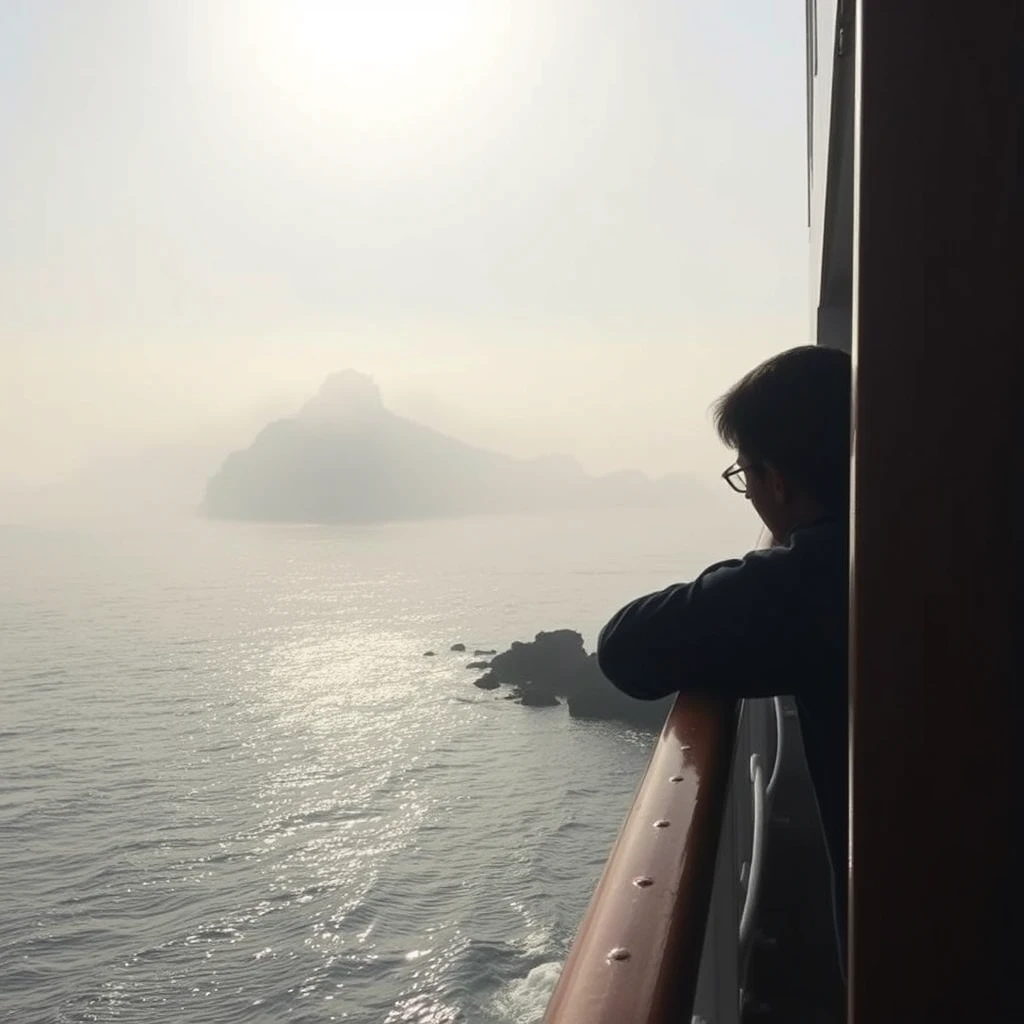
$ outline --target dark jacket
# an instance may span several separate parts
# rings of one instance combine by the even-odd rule
[[[709,567],[695,579],[637,599],[620,610],[602,630],[598,644],[598,663],[604,675],[622,691],[640,699],[657,699],[677,691],[742,698],[793,695],[798,708],[804,744],[836,880],[837,915],[841,941],[845,937],[847,836],[847,760],[848,534],[845,523],[824,522],[795,531],[784,546],[755,551],[740,560],[725,561]]]

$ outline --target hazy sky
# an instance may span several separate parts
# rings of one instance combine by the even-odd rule
[[[0,11],[0,479],[46,480],[98,458],[237,426],[240,441],[266,408],[298,404],[332,371],[352,367],[374,375],[391,407],[476,442],[521,455],[567,450],[593,471],[620,469],[717,471],[726,460],[708,425],[707,406],[741,371],[773,351],[808,341],[803,7],[797,4],[660,0],[3,0]]]

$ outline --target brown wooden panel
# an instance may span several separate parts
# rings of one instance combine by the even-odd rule
[[[1018,700],[1013,675],[1015,566],[1011,558],[1020,511],[1009,493],[1022,464],[1012,426],[1020,398],[1021,194],[1021,4],[894,3],[890,0],[859,0],[857,58],[860,63],[855,312],[855,440],[851,673],[852,776],[851,1015],[859,1023],[1009,1019],[999,1005],[1009,943],[1019,944],[1003,912],[1020,891],[1009,847],[1020,790]]]

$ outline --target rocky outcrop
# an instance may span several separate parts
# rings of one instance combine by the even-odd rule
[[[643,727],[659,729],[672,703],[671,698],[653,702],[639,701],[622,694],[601,674],[595,655],[586,653],[582,637],[578,632],[562,629],[537,634],[532,642],[513,642],[510,648],[492,659],[487,673],[474,683],[481,689],[495,689],[503,685],[515,687],[509,698],[529,706],[554,706],[564,697],[570,715],[579,718],[619,720]]]
[[[589,654],[575,677],[572,691],[567,700],[570,716],[583,719],[614,719],[642,727],[660,729],[672,705],[674,696],[655,701],[642,701],[622,693],[600,672],[596,654]]]
[[[492,658],[488,677],[501,684],[512,685],[522,689],[533,688],[556,695],[567,696],[572,677],[586,658],[582,636],[574,631],[564,629],[538,633],[532,642],[514,641],[508,650]]]
[[[528,688],[525,690],[519,691],[514,695],[517,702],[525,706],[536,707],[546,707],[559,706],[561,702],[557,698],[550,694],[535,688]]]
[[[450,651],[455,652],[465,652],[467,648],[464,643],[456,643],[450,646]]]

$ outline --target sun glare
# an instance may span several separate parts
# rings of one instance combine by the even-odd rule
[[[398,174],[404,158],[411,157],[419,169],[456,159],[472,137],[471,128],[529,79],[538,41],[538,12],[548,0],[504,0],[500,3],[465,0],[229,0],[207,9],[205,37],[216,105],[210,116],[217,118],[219,138],[258,139],[260,160],[285,161],[312,174],[333,175],[342,166],[347,174]]]
[[[424,62],[430,62],[457,48],[470,35],[473,24],[473,5],[467,0],[418,0],[309,0],[285,7],[285,40],[292,43],[295,58],[301,62],[312,61],[318,71],[338,74],[389,75],[412,72]]]
[[[385,100],[389,94],[434,90],[459,73],[460,66],[472,61],[480,43],[481,7],[470,0],[280,0],[253,7],[237,30],[245,37],[246,67],[252,78],[268,78],[286,99],[292,96],[300,106],[315,105],[358,92],[364,105],[375,95]]]

